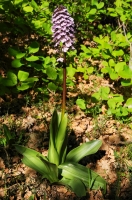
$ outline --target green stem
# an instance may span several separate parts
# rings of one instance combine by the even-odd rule
[[[62,103],[62,119],[65,113],[66,99],[66,53],[64,53],[64,57],[63,68],[63,90]]]

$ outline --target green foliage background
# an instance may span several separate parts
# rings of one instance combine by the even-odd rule
[[[75,0],[73,1],[69,0],[65,1],[61,0],[57,1],[33,0],[30,1],[26,0],[7,0],[3,1],[0,1],[0,32],[4,35],[8,34],[11,37],[18,37],[28,36],[29,40],[27,43],[22,46],[19,45],[11,46],[7,49],[9,56],[13,58],[12,62],[7,64],[6,77],[0,76],[0,95],[4,95],[7,93],[17,93],[32,88],[39,93],[48,94],[50,89],[52,91],[60,92],[62,80],[62,69],[57,62],[57,54],[49,54],[48,51],[54,49],[52,41],[51,22],[52,14],[57,5],[63,4],[71,14],[75,21],[76,27],[76,42],[75,46],[76,50],[68,53],[67,58],[67,85],[75,87],[74,82],[76,72],[77,73],[82,73],[85,80],[88,81],[89,75],[94,74],[106,78],[115,85],[118,83],[119,87],[129,91],[126,96],[120,89],[118,93],[114,91],[108,86],[104,87],[98,87],[97,92],[92,94],[90,100],[88,100],[79,96],[76,102],[80,107],[82,109],[91,112],[87,107],[87,104],[91,102],[101,105],[107,105],[107,114],[125,118],[130,116],[132,109],[131,87],[132,83],[132,48],[130,48],[132,40],[132,23],[131,0],[105,0],[101,1],[97,0]],[[97,64],[93,66],[90,60],[99,61],[101,65],[101,69]],[[38,39],[31,38],[32,34],[38,37]],[[74,62],[76,58],[78,62]]]

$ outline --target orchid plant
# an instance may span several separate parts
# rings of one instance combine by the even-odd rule
[[[62,110],[61,114],[55,109],[53,113],[50,125],[50,139],[49,144],[48,155],[44,156],[40,153],[36,151],[20,145],[15,145],[16,150],[23,155],[22,162],[26,165],[30,167],[40,173],[42,177],[48,179],[52,183],[56,183],[64,185],[71,189],[77,196],[81,197],[86,195],[87,188],[90,189],[102,189],[104,193],[106,190],[106,181],[96,173],[87,167],[83,166],[78,163],[83,157],[96,153],[102,144],[102,140],[95,140],[87,142],[83,144],[72,150],[67,154],[67,143],[68,135],[66,130],[67,128],[67,122],[68,120],[67,113],[65,113],[66,95],[66,52],[70,49],[74,49],[74,20],[70,15],[65,7],[61,5],[56,8],[53,14],[52,19],[53,27],[52,25],[53,39],[54,44],[55,42],[55,47],[59,53],[59,57],[57,61],[63,63],[63,87]]]

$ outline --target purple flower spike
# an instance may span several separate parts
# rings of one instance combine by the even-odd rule
[[[64,6],[61,5],[55,9],[52,17],[52,21],[53,27],[52,25],[53,39],[54,44],[55,42],[55,47],[61,48],[62,53],[63,52],[67,52],[70,49],[74,49],[74,45],[73,47],[74,41],[74,32],[75,34],[74,27],[75,27],[73,18],[70,15],[67,10]]]

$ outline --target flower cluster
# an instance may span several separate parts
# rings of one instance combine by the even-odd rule
[[[74,21],[72,17],[70,15],[67,10],[64,6],[61,5],[55,9],[53,14],[52,19],[53,27],[52,25],[53,39],[54,44],[55,42],[55,47],[61,48],[62,53],[63,52],[67,52],[70,49],[74,49],[73,45],[74,43],[74,26]]]

